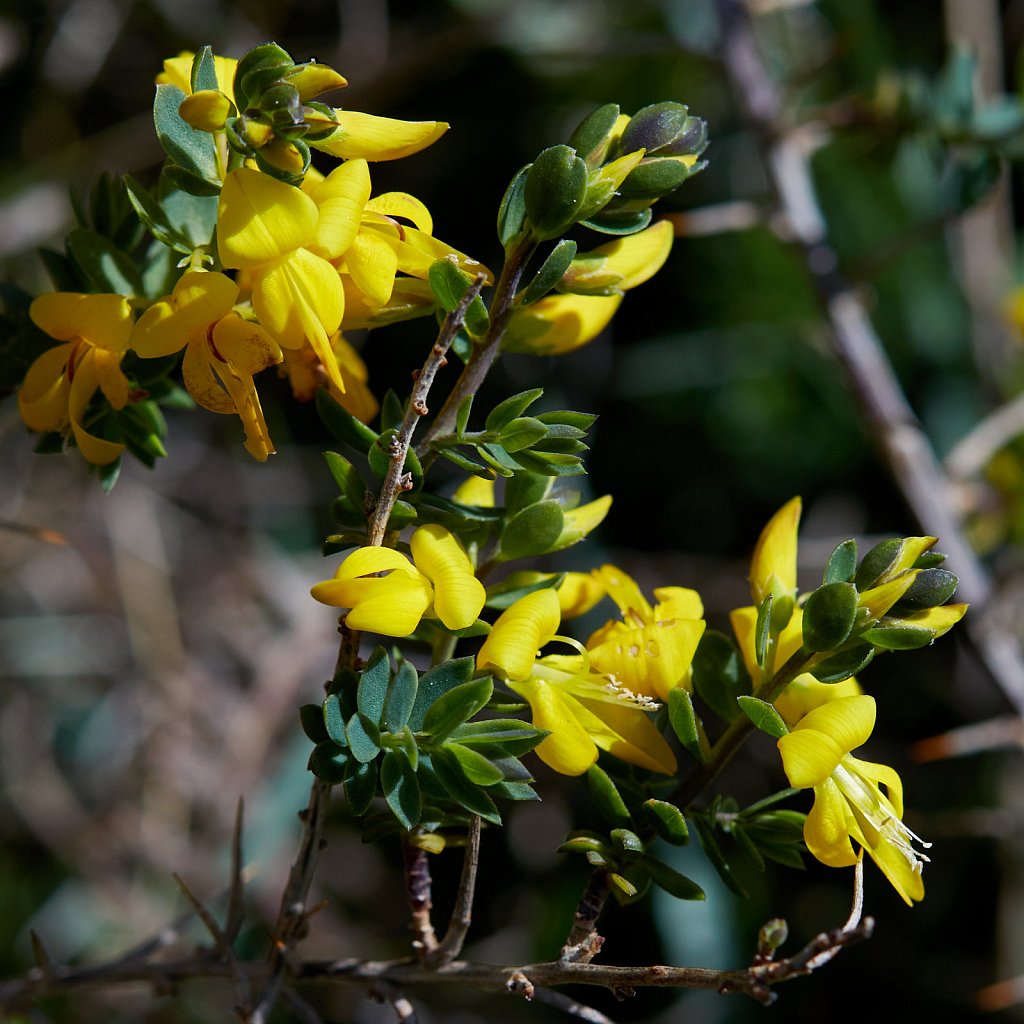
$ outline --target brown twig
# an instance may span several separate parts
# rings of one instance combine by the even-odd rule
[[[244,799],[239,796],[232,839],[230,875],[230,890],[228,907],[224,930],[225,940],[229,946],[233,945],[239,934],[244,918],[244,884],[242,874],[242,837],[244,806]]]
[[[468,288],[455,310],[446,316],[437,339],[421,370],[417,374],[402,423],[391,444],[388,468],[368,524],[368,545],[375,546],[382,544],[388,521],[398,495],[412,485],[404,469],[413,434],[422,417],[428,413],[426,399],[437,373],[447,362],[446,355],[464,321],[469,306],[479,295],[486,281],[485,275],[480,273]]]
[[[560,954],[560,960],[569,963],[589,963],[599,952],[604,940],[596,931],[596,925],[610,895],[611,885],[608,871],[597,867],[591,874],[577,907],[571,928]]]
[[[432,900],[432,882],[427,852],[405,837],[403,844],[403,860],[406,898],[410,913],[410,926],[413,932],[413,946],[424,963],[439,945],[431,920]]]
[[[470,821],[462,871],[453,909],[447,930],[442,940],[424,959],[428,966],[439,967],[456,959],[461,952],[471,921],[479,854],[481,830],[481,819],[474,815]]]

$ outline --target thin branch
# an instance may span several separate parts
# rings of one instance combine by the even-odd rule
[[[968,543],[952,506],[953,488],[921,426],[908,403],[860,296],[851,288],[838,269],[838,257],[831,246],[810,170],[807,130],[793,131],[786,121],[779,93],[767,72],[755,40],[748,11],[740,0],[718,0],[724,32],[723,62],[765,149],[769,174],[832,329],[833,348],[860,409],[862,420],[888,465],[892,477],[925,533],[939,537],[960,582],[959,595],[981,612],[993,596],[990,575]],[[1024,713],[1024,661],[1018,647],[993,637],[983,614],[970,617],[967,628],[991,676],[1017,710]]]
[[[590,1024],[616,1024],[613,1020],[601,1012],[576,1000],[560,992],[542,987],[535,987],[533,993],[533,1000],[551,1006],[567,1015]]]
[[[381,1003],[389,1003],[396,1012],[397,1020],[403,1024],[418,1024],[418,1016],[411,1002],[394,986],[386,982],[382,982],[379,984],[371,986],[367,994],[369,998]]]
[[[431,919],[432,901],[432,882],[427,851],[414,844],[407,835],[403,840],[403,859],[406,899],[410,913],[410,925],[413,932],[413,947],[425,962],[438,946],[438,942]]]
[[[1024,432],[1024,391],[982,420],[965,435],[946,456],[944,467],[953,479],[963,481],[968,480],[979,474],[998,451]]]
[[[424,960],[430,966],[439,967],[456,959],[462,950],[471,922],[479,855],[481,831],[481,819],[474,815],[470,821],[462,871],[454,906],[446,933],[438,945]]]
[[[611,891],[609,872],[597,867],[591,874],[574,914],[572,926],[560,954],[560,959],[565,962],[588,963],[598,954],[604,942],[604,938],[596,932],[597,921],[605,906]]]
[[[413,485],[404,469],[413,434],[421,418],[428,413],[426,399],[437,373],[447,362],[446,355],[463,323],[469,306],[479,295],[486,281],[485,275],[480,273],[468,288],[456,308],[446,316],[437,339],[422,369],[418,372],[403,420],[389,450],[389,465],[368,525],[368,545],[375,546],[382,544],[390,515],[399,494]]]
[[[226,920],[224,929],[225,941],[232,946],[239,934],[244,918],[244,884],[242,874],[242,837],[244,806],[244,799],[240,796],[238,801],[232,839],[230,875],[230,893]]]

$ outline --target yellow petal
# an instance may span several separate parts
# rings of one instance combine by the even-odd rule
[[[940,606],[905,615],[900,615],[898,621],[906,625],[934,630],[936,637],[943,635],[963,618],[968,608],[968,604],[953,604]]]
[[[606,564],[593,571],[593,575],[599,580],[605,591],[618,607],[623,619],[631,625],[638,625],[655,621],[653,610],[635,582],[629,575],[614,565]]]
[[[209,411],[222,414],[234,414],[236,410],[235,403],[224,387],[220,379],[215,373],[211,364],[213,357],[208,345],[204,339],[189,344],[185,351],[182,366],[183,381],[188,392],[201,407]]]
[[[605,519],[612,504],[612,495],[607,495],[575,508],[564,511],[563,518],[563,528],[551,551],[559,550],[572,545],[583,539]]]
[[[212,339],[216,352],[237,376],[249,376],[278,363],[283,359],[280,347],[260,325],[245,320],[234,311],[216,322],[212,332]]]
[[[519,599],[499,616],[478,654],[477,665],[480,670],[498,669],[511,680],[523,680],[529,676],[537,653],[556,633],[560,620],[560,610],[557,596],[550,588],[530,593]]]
[[[604,296],[585,296],[566,294],[547,296],[527,307],[518,309],[512,316],[502,344],[503,350],[541,355],[556,355],[575,350],[593,339],[604,330],[614,315],[622,299],[622,295]]]
[[[815,789],[815,802],[804,824],[804,836],[809,852],[824,864],[835,867],[844,867],[854,865],[858,858],[851,844],[846,802],[835,783],[829,779]]]
[[[828,779],[846,753],[833,738],[825,733],[811,729],[793,730],[779,739],[777,744],[783,763],[784,770],[791,785],[797,788],[810,788],[820,786]]]
[[[557,591],[562,618],[567,619],[578,617],[591,610],[605,596],[606,590],[600,579],[591,573],[569,571],[565,573],[564,578]]]
[[[924,888],[920,865],[915,865],[899,850],[890,844],[883,842],[876,847],[866,846],[867,851],[903,900],[909,905],[924,898]]]
[[[422,232],[432,236],[433,226],[432,217],[427,207],[416,197],[404,192],[389,192],[380,195],[370,200],[366,205],[367,210],[391,217],[409,220]]]
[[[437,306],[436,299],[425,281],[401,277],[396,279],[389,302],[383,307],[372,306],[363,294],[352,282],[350,278],[343,278],[342,282],[345,289],[345,308],[342,327],[345,331],[382,326],[432,314]]]
[[[83,423],[85,413],[91,399],[99,385],[95,369],[95,358],[97,350],[90,348],[83,353],[80,361],[75,367],[69,394],[68,410],[70,423],[78,447],[87,461],[96,465],[105,465],[115,461],[123,452],[126,446],[99,438],[86,430]]]
[[[759,606],[768,594],[776,589],[785,594],[794,594],[797,584],[797,534],[801,511],[801,498],[795,497],[774,514],[762,531],[752,557],[750,579],[752,593],[755,606]]]
[[[703,602],[698,592],[692,589],[680,587],[660,587],[653,590],[658,602],[653,611],[654,619],[685,618],[699,619],[704,617]]]
[[[838,683],[822,683],[809,673],[805,673],[796,677],[776,700],[774,706],[787,724],[792,727],[813,709],[832,700],[861,694],[862,690],[855,678],[851,677]]]
[[[120,368],[122,354],[110,352],[102,349],[93,349],[92,354],[92,364],[98,385],[114,410],[120,410],[128,403],[130,395],[130,387],[127,379]]]
[[[132,348],[145,358],[157,358],[179,351],[193,339],[204,336],[208,327],[230,312],[239,292],[238,285],[223,273],[190,271],[182,275],[171,294],[156,302],[141,315],[132,332],[130,343]]]
[[[537,727],[551,732],[535,749],[538,756],[555,771],[566,775],[577,776],[583,773],[597,760],[598,749],[569,706],[574,699],[560,692],[558,688],[542,681],[528,680],[521,682],[510,682],[509,687],[527,700],[530,705],[532,723]]]
[[[474,575],[472,563],[456,537],[438,524],[430,524],[416,530],[412,536],[410,545],[416,567],[430,579],[434,588],[434,611],[446,627],[453,630],[463,629],[475,622],[483,607],[486,597],[485,587]]]
[[[232,110],[232,103],[229,97],[219,90],[201,90],[185,98],[179,106],[179,116],[194,129],[211,133],[223,129],[225,122]]]
[[[473,506],[491,508],[495,506],[494,481],[475,476],[468,477],[456,490],[452,496],[453,500],[460,503]]]
[[[191,91],[191,71],[194,55],[191,51],[184,51],[174,58],[166,59],[163,63],[163,70],[156,78],[156,84],[173,84],[188,95]],[[223,92],[231,96],[233,90],[233,84],[237,63],[237,59],[214,55],[214,64],[218,87]]]
[[[314,236],[319,215],[316,203],[301,190],[253,169],[243,167],[230,172],[226,178],[219,198],[217,235],[220,258],[225,268],[254,269],[279,259],[308,244]]]
[[[309,246],[314,252],[328,259],[335,259],[347,251],[358,233],[363,210],[370,198],[371,184],[366,160],[351,160],[334,169],[324,180],[313,188],[310,193],[319,208],[319,216],[314,236]]]
[[[398,260],[394,249],[376,232],[361,232],[353,241],[345,254],[345,272],[350,275],[354,283],[365,296],[370,305],[381,307],[389,301],[398,268]]]
[[[409,122],[342,109],[335,109],[339,124],[338,130],[328,138],[309,143],[315,148],[343,159],[363,158],[370,161],[393,160],[413,154],[429,146],[443,135],[450,126],[444,122]]]
[[[132,325],[132,312],[129,302],[124,296],[112,294],[88,294],[65,292],[55,292],[42,295],[35,299],[30,306],[30,317],[37,326],[52,337],[60,341],[71,341],[79,337],[93,346],[112,352],[123,353],[128,348]]]
[[[261,323],[275,338],[282,347],[296,349],[308,340],[324,367],[329,379],[339,390],[344,391],[344,385],[329,339],[339,328],[344,308],[344,292],[335,268],[325,260],[304,249],[299,249],[277,264],[253,272],[253,307]]]
[[[67,365],[78,342],[67,342],[44,351],[31,365],[18,392],[19,413],[27,426],[32,430],[44,432],[61,430],[68,424],[68,398],[70,390],[70,382],[67,372]]]
[[[876,711],[874,697],[861,694],[829,701],[811,710],[795,727],[794,735],[804,730],[821,733],[831,738],[839,747],[845,755],[865,743],[873,730]]]
[[[675,773],[677,766],[676,758],[664,737],[651,720],[648,713],[637,708],[580,698],[576,698],[575,707],[577,718],[597,746],[622,760],[648,770],[670,775]]]
[[[623,292],[644,283],[656,274],[665,263],[671,250],[674,235],[671,221],[663,220],[640,232],[620,238],[599,247],[587,256],[600,255],[605,257],[600,269],[601,274],[614,274],[618,279],[615,286]]]
[[[394,249],[398,258],[398,267],[404,273],[424,279],[428,276],[430,266],[439,259],[454,259],[460,270],[475,278],[477,274],[484,273],[486,285],[493,283],[493,276],[489,269],[481,263],[429,234],[412,227],[402,227],[400,232],[387,232],[388,240]],[[393,226],[386,224],[381,228]]]
[[[915,581],[918,570],[911,570],[868,590],[862,591],[858,598],[858,606],[867,610],[869,619],[877,619],[884,615],[903,595]]]

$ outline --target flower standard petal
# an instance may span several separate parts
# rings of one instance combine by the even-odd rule
[[[827,734],[814,729],[803,729],[798,731],[793,731],[778,740],[778,748],[782,758],[784,770],[791,785],[797,788],[814,788],[823,784],[837,767],[844,754],[839,744]]]
[[[309,247],[318,254],[332,260],[344,254],[359,232],[362,215],[370,197],[371,185],[368,166],[365,160],[351,160],[333,170],[324,180],[311,188],[310,193],[319,210],[319,216],[314,235]]]
[[[475,576],[470,559],[455,536],[439,525],[431,524],[415,530],[410,545],[416,567],[430,579],[434,589],[434,611],[447,628],[454,630],[464,629],[477,620],[486,599],[486,592],[482,583]]]
[[[479,670],[496,669],[504,673],[511,680],[523,680],[530,676],[538,650],[554,637],[560,621],[560,610],[557,596],[550,588],[527,594],[514,603],[500,615],[477,655],[477,666]]]
[[[867,741],[874,727],[876,711],[874,697],[862,694],[830,701],[815,708],[800,720],[794,728],[794,735],[805,729],[823,733],[832,739],[846,755]]]
[[[378,213],[388,217],[410,220],[421,232],[432,236],[433,226],[432,217],[427,207],[416,197],[404,192],[388,192],[369,200],[365,210]]]
[[[653,610],[634,580],[622,570],[611,564],[607,564],[592,572],[599,579],[605,590],[617,606],[624,621],[637,625],[652,622],[654,618]]]
[[[64,292],[53,292],[39,296],[30,305],[30,318],[43,331],[60,342],[81,339],[98,348],[113,352],[123,353],[128,348],[132,326],[132,310],[127,298],[121,295],[103,293],[91,294]]]

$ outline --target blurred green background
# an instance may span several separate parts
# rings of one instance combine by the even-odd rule
[[[564,360],[507,358],[488,390],[544,384],[550,405],[598,411],[587,491],[616,497],[586,566],[611,559],[651,586],[694,585],[705,597],[710,625],[725,629],[728,608],[747,602],[746,563],[760,527],[795,492],[806,500],[800,579],[812,585],[835,542],[919,529],[863,431],[806,270],[777,216],[759,138],[748,129],[720,60],[720,24],[713,0],[469,0],[230,3],[201,0],[7,0],[0,8],[0,276],[46,289],[35,247],[58,244],[71,216],[68,187],[80,195],[99,171],[153,175],[162,158],[148,114],[153,80],[164,58],[205,43],[232,57],[266,39],[339,68],[351,84],[337,102],[378,115],[451,121],[452,130],[424,154],[373,169],[375,191],[410,190],[428,202],[440,238],[496,267],[494,213],[510,175],[597,105],[616,100],[627,113],[658,99],[679,99],[709,122],[709,168],[658,208],[674,217],[680,238],[662,274],[628,296],[610,332]],[[55,959],[105,957],[148,937],[183,909],[170,872],[212,899],[223,889],[236,799],[246,798],[246,860],[253,865],[246,942],[261,951],[292,850],[309,781],[295,707],[316,698],[333,662],[333,616],[308,600],[308,586],[330,571],[317,552],[333,487],[318,455],[327,442],[311,410],[292,406],[282,382],[259,383],[279,454],[265,467],[245,460],[233,418],[172,415],[168,459],[153,472],[133,464],[105,497],[76,460],[34,456],[10,396],[0,406],[1,521],[0,666],[0,975],[19,974],[31,964],[28,929],[41,934]],[[980,50],[977,89],[1013,99],[1024,3],[981,0],[750,0],[759,42],[792,121],[814,138],[814,178],[841,269],[858,286],[910,400],[941,457],[991,410],[1015,398],[1023,381],[1020,342],[1002,307],[1018,276],[1013,205],[1021,176],[991,156],[1016,149],[965,133],[940,104],[949,49],[968,25]],[[985,985],[1024,976],[1024,792],[1019,741],[949,760],[914,763],[910,745],[944,730],[1008,714],[1006,700],[966,646],[951,635],[930,650],[876,662],[863,681],[881,709],[868,757],[894,765],[905,778],[909,825],[934,843],[924,904],[908,910],[869,867],[867,896],[878,934],[813,977],[781,988],[773,1009],[714,994],[643,992],[619,1005],[601,993],[579,993],[616,1020],[723,1022],[990,1018],[977,1001]],[[805,873],[770,871],[762,894],[736,901],[687,848],[679,865],[709,887],[706,905],[658,899],[608,913],[604,961],[736,966],[749,962],[758,926],[774,915],[789,919],[794,944],[844,920],[850,876],[810,863]],[[513,963],[557,953],[586,872],[554,851],[568,826],[587,824],[577,783],[551,779],[544,804],[512,810],[506,839],[485,835],[483,893],[468,955]],[[362,845],[338,812],[316,889],[331,900],[302,949],[309,957],[401,955],[407,941],[396,851]],[[1001,584],[1003,628],[1021,635],[1022,446],[1009,439],[957,484],[952,500]],[[44,1002],[38,1020],[203,1021],[230,1018],[230,993],[197,983],[174,1001],[141,991]],[[403,385],[431,338],[431,324],[413,324],[372,335],[363,351],[375,390]],[[564,1020],[553,1008],[467,995],[420,1000],[422,1021]],[[782,784],[771,744],[757,744],[727,779],[740,800],[760,797],[766,771]],[[392,1020],[393,1010],[342,998],[323,1004],[324,1020]],[[440,915],[460,867],[453,853],[437,860]],[[1004,990],[1003,1019],[1024,1019],[1024,982]],[[11,525],[57,530],[69,543],[50,544]]]

